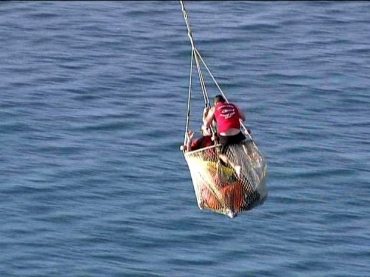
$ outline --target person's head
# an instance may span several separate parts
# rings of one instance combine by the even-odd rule
[[[218,102],[222,102],[222,103],[226,102],[225,98],[221,95],[216,95],[213,99],[214,104],[215,106]]]
[[[212,135],[211,130],[210,128],[206,128],[206,129],[201,127],[200,131],[203,137],[204,136],[211,136]]]

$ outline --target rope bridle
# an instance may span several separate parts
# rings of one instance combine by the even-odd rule
[[[200,62],[203,64],[213,81],[217,87],[221,94],[227,102],[229,102],[227,98],[218,84],[216,80],[206,64],[204,60],[201,56],[195,45],[187,13],[184,4],[182,0],[180,0],[181,5],[184,18],[187,28],[187,34],[189,38],[191,45],[191,62],[190,69],[189,86],[188,93],[187,116],[185,130],[184,144],[186,144],[187,134],[189,130],[190,118],[190,107],[192,88],[192,76],[194,64],[193,61],[195,60],[196,65],[202,91],[204,102],[205,107],[211,107],[210,103],[209,98],[204,80],[203,74],[201,69]],[[251,138],[248,132],[242,121],[240,121],[242,127],[247,135]],[[216,132],[214,127],[212,127],[211,130],[213,137]]]

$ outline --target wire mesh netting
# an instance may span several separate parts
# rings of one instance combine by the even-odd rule
[[[257,147],[252,140],[245,140],[242,143],[228,146],[222,154],[226,156],[226,160],[220,158],[221,150],[220,145],[212,146],[189,152],[183,152],[189,168],[199,209],[209,209],[219,213],[225,214],[230,216],[230,212],[234,215],[241,211],[247,211],[263,203],[267,196],[267,190],[265,184],[266,171],[267,167],[264,159]]]

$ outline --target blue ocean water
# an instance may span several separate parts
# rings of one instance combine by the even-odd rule
[[[300,1],[296,2],[192,1],[185,3],[197,48],[228,98],[239,105],[247,114],[247,124],[268,166],[267,186],[269,195],[264,204],[233,219],[197,207],[189,171],[179,146],[183,140],[186,119],[191,47],[179,1],[70,1],[9,1],[0,3],[0,78],[0,277],[21,276],[187,276],[370,277],[370,187],[370,91],[370,2]],[[197,132],[203,104],[200,88],[192,100],[191,127]],[[215,87],[209,86],[210,98],[216,93]]]

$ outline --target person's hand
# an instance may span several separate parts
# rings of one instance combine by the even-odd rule
[[[246,129],[245,132],[246,135],[250,135],[251,134],[251,130],[250,129]]]
[[[189,141],[190,140],[192,139],[194,135],[194,131],[189,130],[187,133],[187,137]]]

